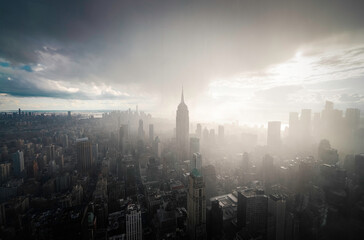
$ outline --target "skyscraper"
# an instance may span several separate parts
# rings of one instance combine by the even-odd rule
[[[267,226],[267,217],[268,199],[266,195],[264,195],[264,191],[257,189],[248,189],[244,190],[238,191],[238,202],[237,219],[237,223],[239,227],[246,227],[250,233],[261,234],[265,235],[266,230]]]
[[[3,162],[1,163],[0,164],[0,183],[6,182],[5,181],[9,178],[11,170],[11,163],[9,162]]]
[[[269,196],[268,203],[268,211],[269,215],[268,220],[267,235],[267,239],[283,240],[285,237],[285,229],[286,201],[282,195],[278,194],[273,194]]]
[[[200,152],[200,139],[198,138],[193,138],[195,137],[191,138],[190,139],[190,155],[192,159],[194,153],[196,153]]]
[[[23,152],[18,150],[18,151],[13,154],[12,157],[12,163],[14,174],[19,177],[24,170],[24,156]]]
[[[152,143],[154,139],[154,125],[153,124],[149,124],[149,142]]]
[[[201,138],[202,132],[202,127],[200,123],[198,123],[196,129],[196,134],[198,138]]]
[[[223,226],[223,213],[222,206],[220,206],[219,200],[214,199],[211,203],[211,207],[208,211],[208,215],[207,230],[208,239],[220,239],[222,238]]]
[[[191,169],[197,168],[196,169],[199,171],[201,171],[202,165],[202,158],[200,153],[196,152],[197,153],[193,153],[193,158],[191,162]]]
[[[183,91],[182,89],[181,101],[179,105],[178,106],[176,117],[176,133],[177,155],[177,159],[180,163],[188,159],[189,149],[189,113],[188,108],[184,101],[184,98]]]
[[[46,147],[47,151],[47,161],[49,162],[55,160],[56,155],[55,150],[55,145],[52,144]]]
[[[138,139],[140,140],[144,140],[144,135],[145,135],[143,127],[143,120],[141,119],[139,120],[138,135]]]
[[[128,139],[128,125],[126,124],[124,124],[120,126],[119,133],[119,150],[121,153],[125,153],[127,149],[126,147]]]
[[[262,162],[262,178],[264,186],[264,190],[269,193],[270,191],[271,186],[273,182],[274,174],[275,176],[274,167],[274,159],[268,154],[267,154],[263,157]]]
[[[141,212],[139,206],[138,206],[134,204],[130,204],[127,208],[126,219],[126,239],[129,240],[141,240],[142,238],[142,225]]]
[[[81,171],[85,171],[89,170],[92,166],[93,161],[92,154],[92,145],[88,138],[86,137],[87,138],[76,139],[77,151],[77,161],[79,165]]]
[[[188,211],[188,230],[190,238],[194,240],[197,239],[206,239],[206,209],[205,188],[205,184],[202,175],[196,168],[191,171],[189,178],[188,189],[187,209]]]

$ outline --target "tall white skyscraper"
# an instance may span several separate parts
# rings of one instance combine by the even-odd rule
[[[188,108],[184,101],[184,97],[182,89],[181,101],[179,105],[178,106],[176,117],[176,132],[177,154],[177,159],[179,162],[183,162],[189,158],[189,113]]]

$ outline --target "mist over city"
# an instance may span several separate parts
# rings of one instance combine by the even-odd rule
[[[299,240],[364,239],[364,3],[358,1],[240,0],[156,1],[138,0],[81,0],[71,1],[21,0],[9,1],[0,1],[0,239],[83,239],[138,240],[147,239]]]

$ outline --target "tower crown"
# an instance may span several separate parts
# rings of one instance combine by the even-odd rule
[[[183,87],[182,85],[182,90],[181,99],[181,103],[184,103],[184,98]]]
[[[178,109],[187,109],[187,106],[184,101],[184,95],[183,88],[182,86],[181,101],[179,105],[178,104]]]

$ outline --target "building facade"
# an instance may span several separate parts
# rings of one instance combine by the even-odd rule
[[[187,209],[188,211],[188,232],[191,239],[206,239],[206,209],[205,188],[205,184],[202,175],[196,168],[191,171],[189,178],[188,189]]]
[[[143,235],[142,228],[142,221],[140,207],[134,204],[130,204],[127,209],[126,220],[126,239],[129,240],[141,240]]]
[[[178,162],[182,162],[188,159],[189,157],[189,113],[188,108],[184,101],[184,100],[183,90],[182,92],[180,105],[179,103],[176,116],[176,136],[177,158]]]

